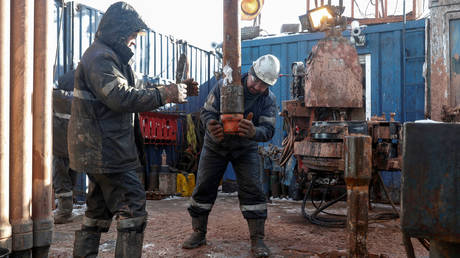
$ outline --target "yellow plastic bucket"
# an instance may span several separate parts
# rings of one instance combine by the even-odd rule
[[[187,175],[181,174],[183,173],[178,173],[177,176],[177,192],[182,194],[180,195],[186,197],[187,197],[191,196],[195,186],[195,175],[192,173],[188,173]]]

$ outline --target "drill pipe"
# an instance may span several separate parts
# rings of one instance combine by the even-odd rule
[[[33,245],[33,224],[31,218],[32,180],[32,107],[33,73],[33,0],[15,0],[10,2],[13,7],[11,10],[11,72],[10,135],[10,222],[12,225],[13,239],[12,250],[19,256],[25,256],[30,253]]]
[[[241,82],[241,37],[239,24],[240,16],[240,0],[224,0],[223,7],[224,15],[223,27],[224,32],[223,49],[223,71],[224,75],[223,86],[221,90],[221,104],[220,109],[222,113],[221,117],[224,127],[224,132],[228,134],[236,134],[238,130],[238,123],[243,118],[244,108],[244,91]]]
[[[369,191],[368,191],[372,170],[372,141],[370,136],[361,135],[357,136],[346,136],[344,141],[345,161],[345,169],[344,176],[347,187],[347,203],[348,209],[347,220],[348,242],[348,257],[353,258],[365,258],[369,256],[366,244],[368,228]]]
[[[35,0],[34,48],[34,74],[33,111],[33,155],[32,218],[34,222],[34,230],[33,237],[34,241],[33,256],[40,257],[47,257],[52,238],[53,223],[52,210],[52,186],[51,182],[52,160],[52,71],[51,66],[52,62],[50,53],[53,53],[50,48],[49,39],[50,19],[51,1],[45,0]]]

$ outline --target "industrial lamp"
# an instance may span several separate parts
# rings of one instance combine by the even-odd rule
[[[327,6],[322,6],[324,7],[317,8],[313,10],[312,10],[308,13],[308,17],[311,27],[315,30],[319,30],[322,24],[327,24],[327,21],[331,19],[335,16]]]
[[[344,25],[346,21],[345,17],[340,17],[344,9],[342,6],[335,6],[328,5],[322,6],[311,10],[305,15],[299,16],[300,21],[302,26],[302,30],[308,29],[308,31],[314,32],[327,30],[335,26],[340,25]]]
[[[241,14],[242,12],[241,19],[244,20],[252,20],[256,18],[260,13],[261,10],[264,3],[264,0],[242,0],[241,5]]]

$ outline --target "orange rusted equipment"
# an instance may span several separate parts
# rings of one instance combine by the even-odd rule
[[[223,47],[223,71],[224,77],[223,82],[223,86],[221,90],[221,102],[220,109],[222,114],[221,119],[224,129],[224,133],[229,134],[238,134],[238,124],[241,119],[243,119],[244,107],[244,91],[241,82],[241,38],[239,25],[240,15],[240,0],[224,0],[223,11],[224,20],[223,24],[224,28]]]
[[[31,255],[31,250],[33,246],[33,223],[31,219],[32,185],[32,105],[33,79],[33,24],[34,20],[33,11],[33,0],[16,0],[11,8],[11,74],[10,135],[10,222],[12,226],[13,240],[12,247],[13,255],[24,256]]]
[[[280,164],[285,164],[293,154],[298,162],[298,169],[306,180],[306,189],[302,209],[304,217],[313,224],[332,227],[344,227],[348,224],[345,219],[336,217],[332,218],[326,216],[324,210],[347,197],[344,173],[347,164],[345,159],[346,151],[345,141],[346,137],[359,135],[364,136],[370,136],[370,150],[367,158],[371,159],[372,179],[372,185],[376,195],[376,199],[380,199],[381,195],[380,187],[383,183],[377,171],[384,170],[401,170],[401,124],[393,119],[389,121],[379,118],[366,120],[363,105],[362,69],[359,60],[356,48],[349,40],[342,36],[346,23],[342,14],[344,10],[342,5],[335,7],[330,5],[321,8],[326,8],[330,17],[326,19],[327,15],[319,15],[307,14],[310,23],[316,23],[317,30],[325,32],[325,38],[321,39],[313,48],[305,63],[301,62],[294,62],[291,67],[292,75],[291,92],[293,99],[282,102],[282,114],[288,127],[288,135],[283,142],[283,151]],[[308,199],[320,191],[339,197],[328,199],[323,193],[323,201],[314,212],[309,214],[305,208]],[[396,211],[384,218],[393,219],[399,216]],[[317,25],[318,17],[322,24]]]
[[[52,240],[53,226],[54,223],[52,211],[52,185],[51,181],[52,169],[52,62],[49,38],[50,19],[52,11],[52,2],[47,0],[35,0],[34,11],[34,74],[33,81],[34,85],[33,98],[33,166],[32,203],[33,235],[33,257],[47,257]]]
[[[361,135],[357,136],[349,136],[345,137],[344,145],[345,157],[345,167],[344,176],[347,187],[347,204],[348,208],[347,215],[348,247],[348,253],[347,257],[354,258],[360,258],[369,256],[366,244],[368,228],[369,191],[369,185],[372,175],[372,141],[370,136]]]

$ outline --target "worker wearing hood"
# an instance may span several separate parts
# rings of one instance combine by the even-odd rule
[[[68,134],[70,168],[78,172],[86,172],[89,179],[89,187],[86,202],[87,206],[81,230],[76,231],[74,247],[74,257],[95,257],[98,252],[101,232],[108,232],[113,217],[115,216],[118,230],[115,257],[140,257],[142,252],[143,232],[146,225],[146,194],[135,172],[141,167],[135,142],[134,119],[133,113],[150,111],[168,103],[185,103],[187,84],[173,84],[147,89],[136,87],[135,77],[130,64],[133,53],[130,48],[139,33],[148,29],[136,11],[128,3],[118,2],[110,6],[100,21],[95,40],[82,57],[76,70],[74,96]]]

